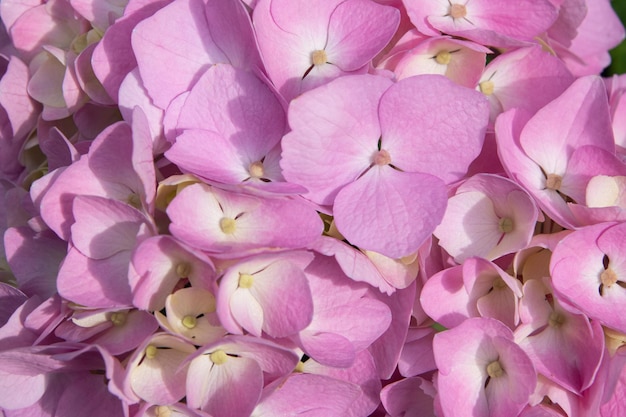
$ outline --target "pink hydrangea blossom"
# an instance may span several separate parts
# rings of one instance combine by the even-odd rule
[[[626,266],[626,101],[624,75],[601,79],[611,49],[625,37],[610,0],[0,0],[0,414],[4,417],[384,417],[616,417],[626,411],[626,323],[623,313]]]

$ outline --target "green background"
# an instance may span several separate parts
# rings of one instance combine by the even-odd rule
[[[621,74],[626,73],[626,40],[617,47],[611,51],[612,59],[611,65],[606,70],[604,75]],[[620,18],[622,22],[626,24],[626,0],[613,0],[612,3],[613,7]],[[593,2],[598,0],[589,0]]]

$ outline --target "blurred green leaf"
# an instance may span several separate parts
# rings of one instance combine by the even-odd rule
[[[623,41],[621,44],[611,51],[612,62],[610,66],[607,68],[606,75],[618,74],[622,74],[626,73],[626,41]],[[623,24],[626,24],[626,0],[613,0],[612,5],[617,14],[620,18]],[[596,1],[598,0],[591,0]]]

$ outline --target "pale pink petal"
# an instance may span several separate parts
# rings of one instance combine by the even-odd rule
[[[415,75],[426,74],[438,74],[443,75],[460,85],[471,88],[476,86],[485,67],[486,53],[491,52],[481,45],[466,41],[454,39],[447,36],[428,38],[411,49],[394,57],[398,61],[393,70],[399,80]]]
[[[454,257],[456,262],[461,263],[470,256],[486,256],[498,243],[503,233],[499,229],[499,219],[494,210],[492,202],[487,195],[477,191],[468,191],[454,196],[449,199],[445,214],[440,225],[435,229],[434,234],[439,240],[441,245],[448,253]]]
[[[265,246],[289,247],[294,248],[306,246],[321,234],[323,227],[322,221],[312,207],[298,200],[271,198],[264,199],[221,191],[202,184],[193,184],[183,189],[169,205],[167,211],[172,221],[170,230],[174,236],[197,248],[217,252],[229,251],[234,254],[238,251],[248,251]]]
[[[146,401],[156,404],[171,404],[177,402],[185,396],[185,383],[187,375],[187,365],[183,362],[196,350],[193,346],[173,336],[157,334],[137,349],[129,361],[125,383],[131,387],[135,394]]]
[[[0,80],[0,105],[7,113],[12,128],[12,132],[15,137],[22,137],[28,133],[35,123],[37,106],[29,96],[27,92],[28,74],[28,69],[26,65],[16,57],[11,57],[8,64],[6,71]]]
[[[240,326],[259,338],[261,335],[264,319],[264,313],[263,308],[259,302],[251,293],[249,289],[238,288],[230,297],[229,304],[233,316],[240,325]]]
[[[263,308],[263,330],[269,335],[277,338],[289,336],[303,329],[311,322],[313,315],[313,303],[307,280],[301,268],[285,259],[271,264],[262,271],[254,275],[255,282],[250,290],[252,294]]]
[[[624,316],[616,313],[626,298],[626,292],[623,287],[623,279],[626,269],[623,254],[623,229],[622,224],[613,225],[604,223],[583,228],[570,234],[557,245],[552,257],[550,267],[555,294],[578,308],[590,318],[598,320],[603,324],[622,332],[626,331],[626,321]]]
[[[161,310],[165,305],[165,299],[174,289],[181,279],[188,278],[194,287],[209,289],[214,280],[215,274],[213,266],[209,258],[194,251],[167,235],[160,235],[144,239],[133,251],[129,273],[129,281],[133,294],[133,303],[136,307],[153,311]]]
[[[227,356],[223,350],[216,350],[209,354],[200,355],[190,362],[187,378],[187,400],[192,407],[199,408],[213,415],[220,416],[247,417],[256,405],[261,395],[263,384],[263,376],[262,371],[258,364],[252,359],[244,357],[235,357]],[[225,392],[225,387],[229,389]]]
[[[286,100],[290,100],[302,92],[302,79],[319,78],[312,74],[303,77],[312,65],[312,53],[317,50],[323,50],[327,42],[329,18],[333,10],[340,4],[342,0],[301,2],[294,2],[282,0],[265,0],[258,3],[253,12],[253,20],[260,52],[263,58],[263,62],[269,77],[280,93]],[[332,65],[325,64],[320,67],[329,67],[338,68]]]
[[[150,133],[153,137],[157,137],[161,135],[163,130],[162,122],[163,116],[163,110],[156,106],[150,98],[141,78],[139,71],[136,67],[127,74],[119,86],[118,103],[120,112],[125,120],[129,123],[133,123],[133,110],[136,106],[141,108],[148,121]]]
[[[524,109],[529,112],[534,113],[564,92],[574,80],[574,78],[561,60],[544,51],[539,45],[521,48],[500,55],[488,64],[478,83],[478,89],[485,94],[491,105],[491,121],[494,122],[497,114],[515,107]]]

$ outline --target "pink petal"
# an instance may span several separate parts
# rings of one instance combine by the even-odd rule
[[[221,191],[202,184],[193,184],[183,189],[168,207],[167,212],[172,221],[170,230],[174,236],[197,248],[215,252],[231,251],[233,253],[252,250],[264,246],[289,247],[294,248],[306,246],[321,234],[323,227],[322,221],[317,214],[310,206],[295,199],[264,199]],[[221,228],[220,223],[224,218],[233,219],[235,223],[233,230]]]
[[[319,204],[326,205],[331,204],[340,188],[356,179],[371,164],[371,160],[381,134],[377,114],[379,98],[392,83],[386,78],[367,75],[359,76],[343,77],[293,100],[290,105],[288,119],[292,131],[283,138],[281,146],[283,150],[281,164],[285,178],[290,182],[302,185],[310,191],[304,196]]]
[[[127,277],[130,254],[128,251],[121,251],[106,259],[96,260],[87,257],[75,248],[71,247],[59,271],[57,282],[58,292],[66,299],[85,306],[106,308],[111,307],[126,307],[132,305],[132,297]]]
[[[400,12],[395,8],[363,0],[348,0],[339,4],[330,16],[328,27],[328,37],[325,49],[328,55],[329,62],[339,67],[344,71],[351,71],[356,70],[366,64],[388,44],[396,30],[400,21]],[[367,38],[367,42],[362,41]]]
[[[190,363],[187,378],[187,400],[192,407],[199,408],[213,415],[219,416],[248,417],[260,398],[263,385],[263,375],[259,365],[251,358],[227,356],[225,363],[214,363],[208,358],[212,355],[201,355]],[[228,391],[224,391],[224,387],[228,387]]]
[[[266,0],[258,2],[253,13],[253,20],[259,47],[269,77],[280,93],[286,100],[290,100],[301,93],[303,76],[311,65],[311,53],[316,50],[323,50],[327,41],[327,33],[330,14],[342,1],[338,0],[297,3],[283,0]],[[334,66],[325,64],[321,67],[332,67],[338,69]],[[313,73],[309,74],[305,79],[314,77]],[[318,77],[324,78],[322,73]]]
[[[137,210],[130,206],[117,201],[93,196],[77,196],[74,201],[73,210],[76,221],[72,227],[72,240],[75,247],[88,257],[95,259],[104,259],[122,251],[134,249],[138,235],[147,225],[147,219]]]
[[[358,250],[343,242],[327,236],[322,236],[312,244],[311,248],[317,252],[326,256],[333,256],[345,274],[350,278],[358,282],[365,282],[377,288],[381,291],[389,295],[396,290],[388,283],[375,266],[362,251]]]
[[[152,15],[156,11],[168,4],[169,0],[148,1],[140,5],[139,9],[132,10],[132,3],[127,8],[125,16],[119,19],[110,27],[106,31],[102,39],[96,46],[93,54],[92,63],[94,73],[108,94],[113,100],[117,101],[120,86],[123,80],[130,71],[137,67],[137,63],[131,45],[131,33],[139,22]]]
[[[272,384],[265,387],[262,399],[254,411],[254,415],[260,417],[290,416],[303,415],[311,417],[345,416],[350,406],[358,397],[361,391],[357,385],[320,375],[295,373],[284,379],[276,381]]]
[[[626,317],[614,312],[626,301],[626,292],[621,284],[625,271],[623,256],[623,246],[621,236],[623,229],[620,224],[614,226],[605,223],[583,228],[570,234],[559,243],[555,249],[551,261],[550,268],[555,294],[578,308],[590,318],[598,320],[603,324],[622,332],[626,331]],[[604,273],[610,276],[609,268],[619,281],[611,285],[609,281],[603,283],[602,278]],[[609,261],[605,269],[605,255]]]
[[[463,270],[462,266],[456,266],[444,270],[432,276],[425,283],[420,296],[420,302],[425,312],[434,320],[445,327],[450,328],[457,326],[470,317],[477,315],[475,309],[469,304],[469,295],[464,285],[462,272]]]
[[[338,229],[352,244],[368,250],[372,250],[393,258],[399,258],[414,253],[422,244],[441,220],[446,203],[446,190],[443,183],[439,178],[426,174],[397,171],[387,166],[375,166],[356,181],[346,186],[338,193],[334,206],[335,221]]]
[[[129,361],[127,371],[126,382],[132,389],[137,396],[146,401],[156,404],[172,404],[182,399],[185,395],[185,384],[187,373],[187,365],[183,362],[196,350],[193,346],[173,336],[162,334],[156,334],[137,349]],[[155,356],[147,357],[147,351],[151,351]]]
[[[4,234],[4,249],[7,262],[21,291],[30,296],[38,295],[43,299],[50,297],[56,292],[55,278],[58,273],[58,269],[67,252],[67,244],[50,233],[35,233],[27,226],[16,228],[8,228]]]
[[[484,92],[491,105],[491,121],[493,122],[499,113],[515,107],[534,113],[564,92],[575,79],[567,69],[562,60],[545,52],[539,45],[530,47],[526,47],[508,52],[497,57],[486,67],[478,85],[480,90]],[[492,92],[486,88],[486,85],[492,87]]]
[[[413,306],[416,301],[416,287],[415,281],[406,288],[398,290],[389,297],[381,293],[376,293],[376,297],[388,306],[391,312],[391,322],[389,326],[381,336],[372,343],[368,349],[374,359],[380,379],[389,379],[394,372],[400,360],[404,342],[406,341],[409,324],[412,318]]]
[[[540,110],[536,114],[525,126],[520,137],[520,143],[527,156],[542,167],[547,174],[554,173],[562,175],[565,171],[568,160],[575,149],[584,145],[593,145],[610,151],[614,149],[609,111],[605,88],[600,78],[596,77],[583,77],[574,82],[563,94]]]
[[[35,123],[36,105],[28,95],[26,86],[28,82],[28,69],[26,65],[16,57],[11,57],[6,71],[0,80],[0,106],[6,111],[15,137],[21,137],[25,136]]]
[[[264,314],[263,307],[256,298],[252,295],[249,289],[238,289],[231,295],[229,305],[233,316],[242,327],[255,336],[260,337],[264,321]]]
[[[254,275],[255,283],[251,289],[251,293],[263,308],[264,321],[263,326],[264,331],[269,335],[277,338],[289,336],[303,329],[311,322],[313,315],[313,303],[307,280],[301,268],[287,260],[271,263],[261,272]]]
[[[7,410],[18,410],[29,406],[33,404],[41,398],[47,390],[49,378],[47,374],[61,367],[63,363],[61,361],[55,360],[49,355],[31,353],[27,350],[9,350],[0,353],[0,382],[3,394],[0,400],[0,407]]]
[[[167,235],[158,235],[142,241],[133,252],[131,260],[131,267],[129,273],[129,281],[133,294],[133,303],[136,307],[152,311],[161,310],[165,305],[165,299],[174,289],[181,279],[188,278],[194,287],[209,288],[215,276],[214,268],[209,258],[199,254]]]
[[[426,173],[440,177],[447,183],[460,179],[467,171],[470,163],[479,155],[483,142],[488,120],[488,104],[485,98],[475,91],[459,86],[443,76],[435,75],[423,75],[404,79],[390,87],[381,98],[379,110],[380,123],[382,134],[381,147],[389,152],[393,166],[405,171]],[[463,148],[462,152],[450,151]]]
[[[169,4],[138,24],[132,32],[132,46],[144,84],[155,104],[165,110],[174,97],[190,88],[211,64],[221,62],[228,62],[228,59],[214,42],[204,17],[205,5],[201,0],[185,0]],[[163,66],[162,62],[168,62],[168,66]]]

